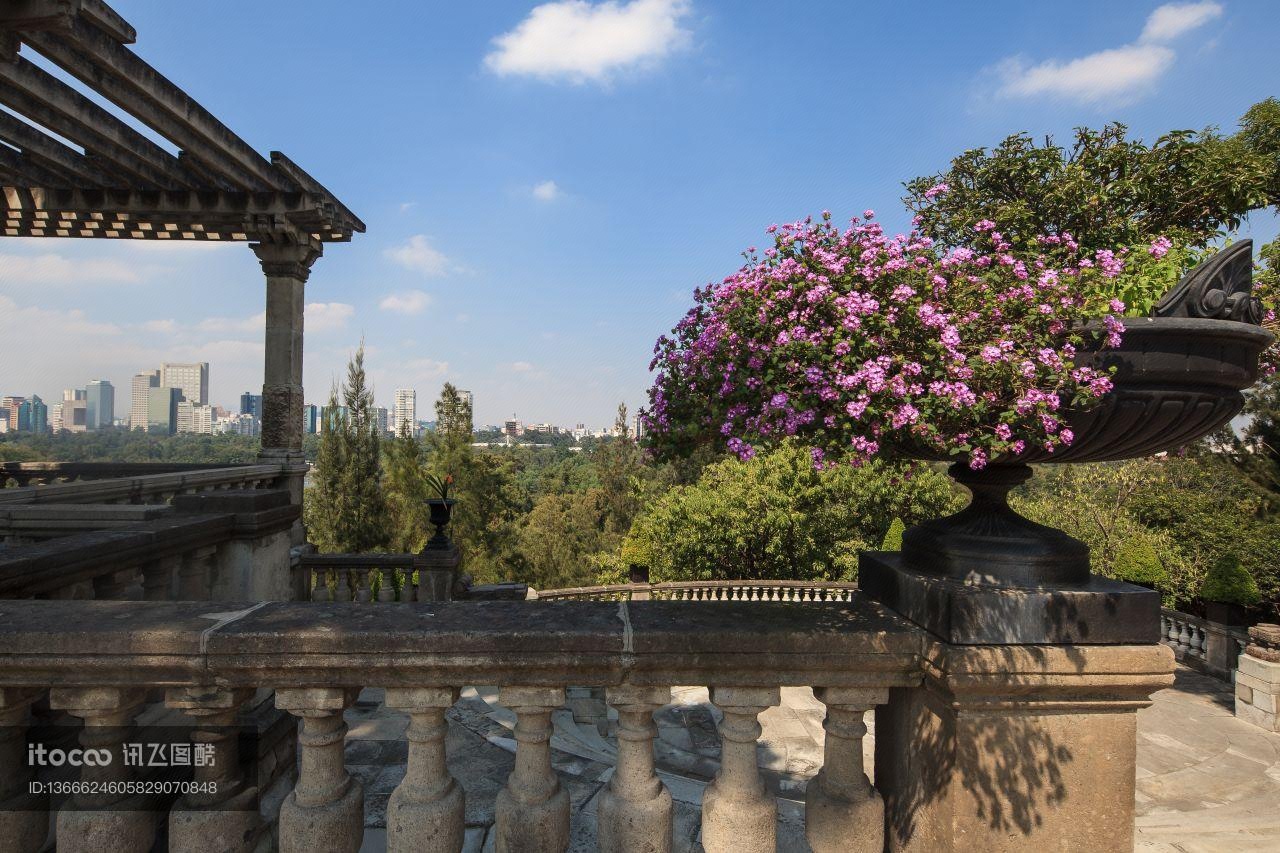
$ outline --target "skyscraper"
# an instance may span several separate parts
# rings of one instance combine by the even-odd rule
[[[95,430],[112,427],[114,420],[114,387],[108,380],[95,380],[88,383],[85,392],[87,406],[86,411],[86,427],[90,430]]]
[[[306,404],[303,408],[303,423],[304,433],[309,434],[314,434],[318,431],[318,426],[320,407],[313,404]]]
[[[402,424],[406,426],[411,435],[417,433],[416,414],[416,389],[396,389],[394,393],[394,408],[391,428],[398,436],[402,429]]]
[[[240,398],[240,414],[249,414],[257,418],[261,419],[262,413],[262,395],[245,391]]]
[[[18,418],[17,429],[24,432],[43,433],[48,431],[48,408],[39,396],[33,394],[30,398],[20,403],[18,407]]]
[[[159,386],[148,389],[148,399],[146,427],[147,432],[172,435],[176,431],[178,418],[178,404],[182,396],[180,389],[163,386]]]
[[[383,407],[375,407],[374,412],[374,416],[379,434],[383,435],[389,432],[389,413],[387,408]]]
[[[129,419],[129,429],[148,431],[149,394],[150,389],[160,387],[160,371],[153,370],[140,372],[133,377],[131,385],[131,403]]]
[[[188,400],[199,405],[207,405],[209,400],[208,384],[209,380],[209,363],[162,363],[160,370],[160,386],[175,388]]]
[[[21,403],[26,399],[20,396],[7,396],[0,399],[0,409],[5,409],[8,413],[8,428],[15,431],[19,429],[19,411]]]
[[[57,411],[56,416],[50,418],[52,430],[56,431],[83,432],[87,430],[87,406],[86,391],[82,389],[65,389],[62,402],[55,407]]]

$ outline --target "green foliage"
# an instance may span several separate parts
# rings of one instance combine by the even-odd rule
[[[1168,585],[1169,576],[1152,540],[1153,537],[1129,537],[1119,544],[1112,566],[1112,576],[1118,579],[1158,589]]]
[[[903,535],[905,532],[905,525],[901,518],[895,516],[881,543],[880,550],[885,551],[902,551]]]
[[[1038,235],[1071,233],[1085,250],[1147,245],[1158,235],[1166,235],[1177,245],[1202,247],[1238,226],[1248,211],[1275,204],[1280,155],[1280,106],[1273,98],[1253,106],[1242,120],[1239,134],[1225,137],[1213,129],[1172,131],[1149,144],[1128,137],[1126,126],[1113,122],[1098,130],[1078,127],[1070,146],[1060,146],[1047,137],[1041,145],[1026,133],[1013,134],[992,149],[978,148],[959,154],[945,171],[908,181],[906,205],[921,216],[922,231],[947,245],[967,245],[973,237],[972,225],[983,218],[1000,222],[1003,235],[1016,247],[1033,250]],[[946,183],[951,190],[936,199],[927,199],[924,192],[939,183]]]
[[[304,514],[311,540],[323,552],[370,552],[385,548],[388,538],[387,509],[383,494],[380,441],[372,390],[366,383],[363,341],[348,365],[348,374],[341,390],[346,415],[335,415],[324,423],[316,466],[313,473],[314,483],[304,501]],[[328,412],[336,413],[338,390],[330,394]]]
[[[1261,596],[1257,585],[1253,578],[1243,567],[1238,557],[1228,554],[1220,557],[1214,562],[1205,578],[1201,591],[1201,597],[1206,601],[1251,606],[1260,602]]]
[[[109,462],[136,463],[160,462],[183,463],[206,463],[212,465],[250,463],[256,461],[260,446],[259,438],[232,434],[212,435],[201,434],[151,435],[143,432],[112,428],[83,433],[68,432],[40,434],[12,432],[0,434],[0,460],[11,461]]]
[[[630,529],[625,548],[647,552],[652,580],[767,579],[846,579],[855,576],[857,551],[875,548],[884,538],[888,519],[899,517],[913,522],[952,511],[961,500],[945,477],[926,467],[911,469],[876,461],[857,468],[848,465],[816,472],[807,449],[791,444],[744,462],[731,458],[708,466],[695,484],[675,487],[649,503]]]
[[[427,500],[430,496],[427,478],[426,453],[422,443],[409,433],[409,424],[401,423],[400,431],[386,445],[383,458],[384,480],[384,491],[389,520],[388,529],[389,549],[400,553],[421,551],[433,531],[429,521],[429,508]]]

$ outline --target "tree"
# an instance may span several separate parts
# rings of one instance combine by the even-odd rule
[[[709,465],[695,484],[675,487],[647,505],[627,536],[624,551],[648,555],[652,580],[767,579],[833,580],[854,578],[858,551],[877,549],[894,517],[912,523],[952,512],[962,500],[946,477],[926,466],[905,466],[873,461],[860,467],[844,465],[818,472],[806,448],[789,442],[774,451],[743,461],[731,458]]]
[[[429,522],[428,491],[425,476],[427,472],[425,453],[421,442],[411,434],[408,421],[400,423],[400,430],[387,444],[384,455],[384,486],[388,515],[388,544],[392,551],[417,553],[424,547],[433,530]]]
[[[446,382],[435,405],[437,424],[437,431],[453,439],[464,438],[469,444],[473,431],[473,416],[471,402],[463,397],[455,386]]]
[[[549,589],[592,584],[597,580],[597,564],[593,557],[616,548],[622,538],[606,529],[607,499],[603,490],[596,488],[583,492],[562,494],[550,493],[542,496],[524,519],[520,529],[519,545],[520,559],[520,579],[536,588]]]
[[[385,547],[388,538],[386,506],[383,491],[379,436],[372,389],[366,383],[363,340],[348,366],[348,375],[340,391],[345,411],[338,408],[339,389],[331,393],[322,428],[322,435],[307,518],[313,542],[324,552],[369,552]]]
[[[1150,145],[1127,137],[1127,127],[1115,122],[1100,129],[1078,128],[1069,147],[1060,146],[1048,137],[1039,145],[1026,133],[1013,134],[991,149],[979,148],[966,151],[953,159],[948,170],[907,181],[905,204],[919,216],[923,232],[950,246],[968,245],[974,236],[973,225],[983,219],[999,221],[1003,235],[1018,249],[1039,250],[1038,235],[1071,233],[1086,251],[1146,244],[1163,234],[1179,245],[1199,247],[1236,228],[1249,211],[1275,204],[1280,194],[1280,103],[1269,98],[1251,108],[1241,120],[1239,134],[1225,137],[1213,129],[1171,131]],[[939,184],[947,184],[947,192],[929,194]]]

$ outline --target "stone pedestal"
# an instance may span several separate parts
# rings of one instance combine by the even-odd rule
[[[26,727],[29,719],[29,707],[41,697],[43,691],[24,688],[0,687],[0,850],[4,853],[34,853],[44,848],[49,826],[48,796],[30,793],[29,783],[35,776],[24,755]]]
[[[419,576],[417,595],[417,601],[451,601],[453,597],[453,585],[461,563],[461,551],[451,542],[442,547],[434,547],[430,545],[414,558],[414,567]]]
[[[1047,850],[1075,850],[1096,853],[1131,853],[1133,842],[1137,710],[1148,705],[1151,693],[1173,684],[1174,654],[1165,646],[961,646],[936,644],[926,653],[926,679],[920,687],[891,689],[889,703],[876,711],[876,785],[886,800],[886,850],[931,853],[980,850],[986,853],[1042,853]]]
[[[179,514],[231,514],[235,518],[232,536],[218,547],[208,585],[210,599],[222,601],[287,601],[294,597],[290,550],[293,524],[300,516],[300,505],[292,503],[294,498],[287,489],[247,489],[176,496],[172,504]],[[206,585],[200,573],[209,568],[206,560],[198,560],[190,568],[191,576],[179,586],[195,589]]]
[[[1280,625],[1264,624],[1252,627],[1249,632],[1250,641],[1245,654],[1240,656],[1236,673],[1236,716],[1271,732],[1280,732]]]

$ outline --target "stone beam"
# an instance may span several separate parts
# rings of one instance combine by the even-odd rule
[[[387,608],[355,603],[257,603],[61,601],[0,601],[0,686],[68,686],[215,683],[226,686],[312,687],[319,686],[453,687],[463,683],[563,687],[565,683],[616,685],[707,684],[766,687],[817,684],[829,686],[908,686],[920,683],[920,657],[927,641],[923,632],[873,602],[860,598],[848,603],[814,603],[787,609],[768,603],[647,602],[641,605],[598,602],[408,603]]]
[[[93,186],[105,186],[110,184],[112,178],[109,174],[98,169],[80,153],[25,123],[9,113],[0,111],[0,139],[21,150],[28,157],[73,177],[75,183]]]
[[[240,189],[251,191],[291,189],[270,163],[193,99],[131,51],[91,25],[75,19],[67,32],[25,33],[23,39],[56,64],[202,161],[224,181]]]

